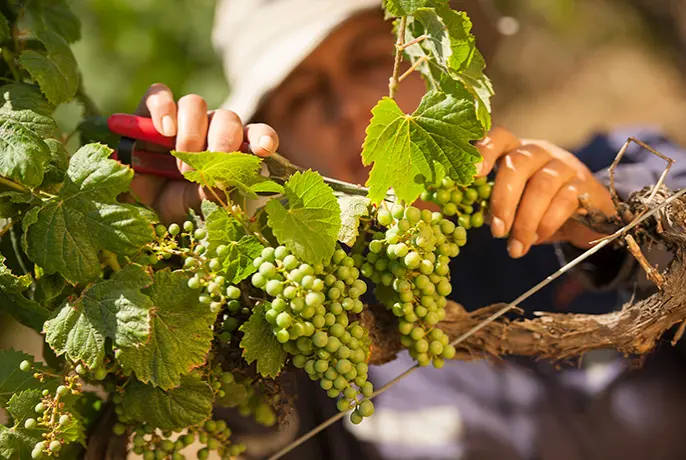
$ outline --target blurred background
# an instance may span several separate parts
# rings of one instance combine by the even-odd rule
[[[676,141],[686,145],[686,35],[686,1],[675,0],[495,0],[501,11],[515,19],[500,25],[509,33],[498,55],[488,63],[488,72],[495,84],[494,120],[521,136],[543,138],[571,149],[597,131],[625,125],[650,125],[661,129]],[[206,98],[210,107],[217,107],[230,92],[210,42],[215,0],[71,0],[72,7],[83,23],[81,41],[75,45],[74,51],[83,73],[86,90],[102,113],[132,112],[148,86],[155,82],[165,82],[178,95],[194,92]],[[0,347],[12,346],[41,354],[27,332],[0,317]],[[58,108],[58,118],[65,131],[72,129],[82,117],[80,105],[72,104]]]

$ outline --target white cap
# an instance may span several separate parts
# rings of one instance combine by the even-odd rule
[[[378,9],[381,14],[381,0],[218,0],[212,37],[213,44],[223,60],[224,68],[232,93],[222,106],[237,113],[244,122],[249,122],[266,94],[280,85],[297,66],[340,24],[357,13],[371,9]]]

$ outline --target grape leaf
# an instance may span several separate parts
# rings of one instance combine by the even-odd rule
[[[418,9],[430,6],[441,1],[442,0],[384,0],[384,9],[391,15],[397,17],[413,15]]]
[[[201,423],[210,417],[214,400],[213,392],[209,385],[197,375],[193,374],[180,377],[180,386],[166,391],[137,381],[132,381],[125,390],[122,403],[125,422],[139,422],[149,424],[163,430],[178,430]]]
[[[116,202],[117,195],[126,191],[133,176],[133,170],[107,157],[113,152],[103,145],[90,144],[79,149],[70,160],[64,185],[55,198],[48,199],[36,214],[28,213],[23,222],[25,231],[24,246],[29,258],[44,269],[47,274],[59,272],[70,282],[74,283],[95,279],[101,272],[98,251],[108,250],[118,254],[129,255],[136,253],[142,246],[152,240],[154,233],[151,223],[157,219],[154,213],[141,207]]]
[[[227,255],[222,262],[223,265],[221,274],[225,276],[227,282],[231,284],[236,284],[245,279],[257,271],[253,264],[253,260],[260,255],[264,247],[256,237],[247,235],[242,237],[239,241],[230,241],[226,243],[229,250]]]
[[[393,99],[385,97],[372,109],[373,115],[363,147],[362,157],[365,165],[374,164],[367,184],[370,188],[369,197],[375,205],[384,198],[389,188],[393,188],[398,198],[411,204],[423,190],[423,182],[433,183],[436,175],[435,163],[442,165],[447,175],[460,184],[469,184],[476,172],[474,165],[481,158],[478,150],[468,142],[479,139],[485,134],[477,117],[473,98],[465,88],[450,94],[436,91],[428,92],[415,112],[411,115],[404,114]]]
[[[7,40],[11,37],[9,23],[6,18],[1,12],[0,14],[0,43],[4,42]]]
[[[310,171],[298,172],[291,176],[284,186],[288,204],[287,208],[277,199],[270,200],[265,207],[268,217],[269,225],[280,244],[287,246],[295,255],[304,261],[311,264],[324,262],[329,260],[333,254],[341,224],[340,209],[332,189],[326,184],[318,173]]]
[[[70,101],[77,92],[80,82],[80,77],[74,56],[66,39],[53,29],[55,8],[46,10],[42,2],[29,2],[24,11],[20,28],[30,34],[43,43],[46,49],[45,53],[34,50],[23,50],[19,56],[19,62],[29,73],[34,81],[36,81],[50,103],[56,105]]]
[[[359,223],[361,217],[367,217],[371,214],[369,208],[371,203],[369,199],[361,196],[339,195],[338,202],[341,209],[341,227],[338,236],[338,241],[350,246],[354,244],[359,234]]]
[[[48,146],[50,154],[50,158],[45,170],[44,179],[41,185],[44,188],[50,185],[61,184],[64,180],[68,165],[69,160],[68,153],[63,144],[58,139],[45,139],[44,141]]]
[[[204,364],[211,345],[213,334],[211,328],[216,317],[210,310],[208,306],[199,302],[198,291],[188,287],[189,274],[184,271],[170,271],[166,269],[155,273],[153,285],[144,291],[152,299],[154,307],[151,312],[150,340],[141,347],[122,348],[118,359],[126,371],[133,371],[139,380],[166,389],[177,387],[181,384],[181,377]]]
[[[414,16],[408,20],[406,32],[406,41],[425,35],[429,37],[405,49],[413,62],[423,57],[429,59],[418,68],[433,87],[440,87],[445,93],[451,93],[456,86],[465,86],[472,94],[475,99],[478,117],[485,131],[489,130],[491,125],[490,108],[490,99],[494,93],[490,80],[484,73],[485,61],[476,47],[475,37],[471,34],[472,24],[466,13],[456,11],[444,4],[436,4],[434,8],[423,8],[416,11]]]
[[[48,147],[40,136],[35,133],[24,124],[16,121],[0,113],[0,175],[4,176],[30,188],[40,185],[44,178],[45,166],[49,162],[50,152]]]
[[[256,156],[239,152],[206,152],[190,153],[173,151],[172,154],[196,170],[184,173],[184,177],[189,180],[210,187],[214,187],[224,190],[236,189],[252,200],[257,198],[256,192],[278,190],[279,186],[260,174],[260,167],[262,160]]]
[[[5,264],[5,257],[0,254],[0,311],[7,313],[20,323],[37,331],[42,331],[43,323],[49,318],[49,311],[36,302],[27,298],[22,294],[32,285],[32,279],[30,275],[15,276]]]
[[[60,35],[68,42],[73,43],[81,39],[81,22],[72,11],[65,0],[43,0],[44,14],[44,19],[49,27],[56,31]]]
[[[31,453],[36,443],[42,440],[41,431],[36,429],[32,430],[28,430],[23,427],[13,427],[9,428],[0,424],[0,460],[24,460],[32,458]]]
[[[239,222],[228,214],[224,209],[212,202],[204,200],[201,205],[201,209],[204,219],[207,234],[208,248],[207,250],[209,254],[216,255],[216,246],[230,242],[235,242],[245,235],[245,231]]]
[[[129,264],[111,278],[94,284],[84,291],[80,297],[67,299],[62,306],[44,326],[47,342],[58,356],[65,354],[73,362],[82,361],[87,367],[94,369],[102,367],[105,354],[105,342],[107,338],[112,339],[117,347],[129,347],[141,345],[148,339],[150,329],[150,310],[153,306],[151,298],[141,293],[141,289],[151,284],[152,279],[139,265]]]
[[[21,362],[25,360],[33,361],[33,358],[29,355],[20,351],[10,350],[0,350],[0,407],[5,407],[12,395],[21,391],[29,389],[37,389],[52,388],[55,384],[55,379],[49,379],[42,383],[33,377],[34,370],[24,372],[19,367]],[[39,363],[34,363],[34,367],[40,368],[44,367]]]
[[[247,363],[257,362],[257,370],[263,377],[274,378],[278,376],[284,365],[287,355],[281,344],[276,338],[269,323],[265,317],[265,304],[261,303],[255,306],[249,320],[242,325],[239,330],[243,332],[244,336],[240,343],[240,345],[243,350],[243,356]]]
[[[3,108],[6,106],[12,110],[22,111],[27,110],[34,112],[39,115],[50,117],[55,108],[52,104],[49,103],[41,93],[39,88],[33,85],[24,83],[12,83],[0,87],[0,92],[4,98]]]
[[[19,425],[23,426],[24,421],[29,418],[35,418],[37,415],[34,409],[37,404],[42,400],[42,391],[37,389],[29,389],[13,394],[6,407],[7,411],[11,416],[15,425]]]

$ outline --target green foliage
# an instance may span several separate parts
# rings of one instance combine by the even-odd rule
[[[147,341],[150,330],[150,311],[153,306],[152,300],[140,291],[152,283],[152,278],[139,266],[132,264],[115,274],[111,279],[96,283],[84,290],[80,297],[67,299],[62,307],[56,311],[54,317],[45,323],[46,340],[58,355],[65,354],[73,362],[82,361],[88,368],[102,368],[105,355],[105,341],[110,338],[117,347],[138,347]]]
[[[0,405],[9,414],[8,426],[0,426],[0,460],[47,456],[74,459],[100,416],[103,402],[83,391],[84,384],[102,384],[118,418],[114,434],[133,433],[134,452],[144,454],[181,450],[167,436],[143,438],[155,430],[187,431],[186,441],[200,440],[222,457],[239,455],[243,448],[229,441],[230,429],[211,419],[214,404],[232,406],[267,427],[277,423],[277,406],[281,400],[277,377],[289,364],[305,370],[337,403],[339,410],[351,410],[354,424],[373,413],[368,367],[372,345],[369,333],[360,321],[369,279],[379,287],[373,294],[395,314],[404,343],[420,364],[440,366],[455,353],[437,325],[451,289],[448,264],[466,241],[466,228],[481,226],[490,187],[484,180],[472,183],[478,151],[469,143],[482,137],[490,125],[489,102],[492,91],[467,18],[438,0],[386,0],[387,14],[403,18],[405,41],[427,36],[405,50],[432,88],[412,115],[405,115],[390,96],[375,106],[361,157],[372,167],[368,197],[346,195],[361,188],[327,179],[310,170],[303,172],[280,161],[264,165],[259,157],[239,152],[172,152],[192,168],[184,177],[207,188],[211,201],[203,201],[200,215],[189,209],[189,221],[162,226],[153,211],[136,203],[130,194],[134,170],[110,158],[116,140],[81,89],[80,73],[70,46],[82,35],[80,22],[65,0],[35,0],[7,4],[0,19],[0,41],[2,45],[0,129],[0,311],[45,335],[47,367],[33,362],[28,355],[11,350],[0,351]],[[77,99],[89,117],[77,126],[84,145],[76,150],[57,126],[53,112]],[[440,205],[446,216],[405,206],[381,204],[390,189],[408,204],[419,196]],[[247,212],[261,195],[271,197],[254,215]],[[128,65],[112,59],[107,68],[115,73]],[[112,2],[95,1],[105,12]]]
[[[144,345],[122,348],[119,359],[125,370],[134,372],[138,380],[166,389],[177,387],[181,384],[181,376],[205,363],[212,336],[211,326],[216,316],[204,305],[199,302],[196,291],[188,287],[189,276],[186,272],[162,270],[155,273],[153,285],[144,291],[152,299],[151,319],[149,339]]]
[[[287,208],[278,199],[272,199],[266,206],[266,211],[269,217],[269,225],[278,241],[285,246],[298,257],[308,263],[318,263],[328,261],[333,254],[338,234],[341,224],[340,209],[332,189],[326,185],[320,175],[310,170],[303,173],[298,172],[291,176],[285,185],[285,193],[288,200]]]
[[[163,430],[178,430],[201,423],[210,417],[214,398],[212,390],[209,386],[199,375],[192,374],[183,376],[179,381],[179,387],[168,391],[138,382],[134,382],[125,390],[122,404],[126,422],[142,422],[149,423]]]
[[[256,362],[257,371],[261,376],[273,378],[277,377],[281,371],[286,361],[287,355],[285,351],[272,332],[272,327],[264,317],[265,307],[262,303],[255,306],[249,320],[241,326],[240,330],[245,334],[240,344],[241,347],[244,351],[244,359],[249,363]]]
[[[404,114],[393,99],[385,98],[372,110],[373,118],[368,128],[362,154],[364,165],[374,164],[367,184],[370,188],[369,198],[376,204],[384,199],[389,188],[393,188],[398,199],[410,202],[415,201],[427,183],[435,183],[437,178],[436,164],[441,165],[448,176],[463,184],[469,183],[476,172],[474,165],[481,159],[478,151],[468,141],[482,138],[484,131],[477,118],[474,102],[466,92],[450,94],[435,91],[431,91],[424,96],[420,105],[412,115]]]
[[[133,171],[110,158],[111,150],[103,145],[91,144],[80,149],[70,160],[64,185],[56,196],[45,201],[38,211],[25,219],[25,234],[24,247],[31,260],[42,267],[49,274],[58,272],[66,279],[74,283],[91,280],[97,277],[101,271],[98,252],[104,249],[119,254],[132,255],[153,238],[154,213],[137,206],[116,202],[117,195],[126,191],[133,177]]]

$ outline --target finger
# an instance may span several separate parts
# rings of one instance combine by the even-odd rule
[[[538,241],[543,241],[551,239],[554,235],[576,211],[579,207],[578,196],[582,193],[583,181],[576,180],[567,184],[560,188],[553,198],[542,218],[536,231],[538,237]]]
[[[150,86],[146,93],[139,104],[135,112],[137,115],[146,116],[150,116],[157,131],[161,134],[168,137],[172,137],[177,134],[176,113],[176,103],[175,105],[172,91],[166,85],[157,83]]]
[[[492,170],[498,159],[506,153],[515,149],[521,145],[521,141],[515,136],[507,130],[499,127],[494,127],[482,140],[478,141],[475,145],[483,157],[482,161],[477,166],[477,177],[487,176]]]
[[[130,189],[132,197],[132,202],[138,201],[146,206],[152,207],[160,191],[168,180],[164,178],[151,175],[136,173],[130,185]]]
[[[279,138],[275,130],[267,124],[251,124],[246,126],[245,131],[245,136],[250,146],[250,150],[256,155],[262,157],[269,156],[277,151],[279,144]]]
[[[178,103],[178,133],[176,139],[176,150],[184,152],[198,152],[204,150],[206,144],[208,124],[207,105],[203,98],[194,94],[190,94],[181,98]],[[181,164],[179,169],[184,173],[192,169],[187,165]]]
[[[495,179],[490,202],[491,230],[494,237],[498,238],[503,237],[510,231],[518,205],[527,182],[531,176],[550,160],[549,154],[540,147],[533,145],[526,145],[509,152],[503,156]]]
[[[533,174],[526,184],[524,192],[517,208],[516,215],[512,227],[508,249],[512,258],[519,258],[526,254],[533,243],[538,240],[537,231],[543,217],[555,196],[560,189],[575,178],[577,172],[560,160],[553,159]]]
[[[209,127],[207,137],[208,150],[216,152],[234,152],[239,150],[243,141],[243,125],[238,115],[231,111],[223,109],[219,109],[212,112],[210,116]]]

